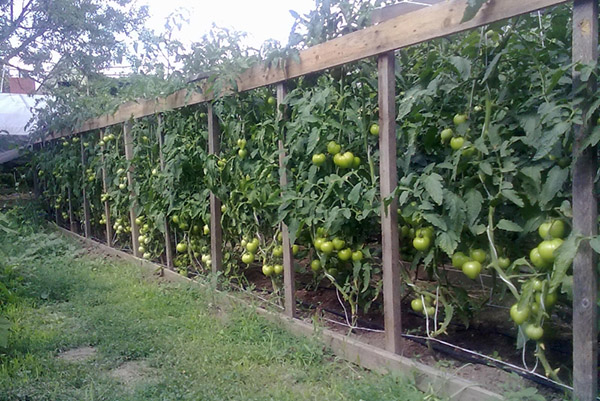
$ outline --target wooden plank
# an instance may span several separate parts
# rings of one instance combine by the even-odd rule
[[[104,201],[105,225],[105,230],[106,242],[107,246],[112,247],[112,237],[113,237],[110,211],[110,207],[109,200]],[[103,193],[108,193],[108,183],[106,167],[104,155],[105,146],[101,146],[101,171],[102,177]],[[104,135],[104,131],[100,129],[99,134],[100,141]]]
[[[173,268],[173,248],[171,240],[170,227],[168,216],[165,216],[164,221],[164,233],[165,249],[166,263],[168,268]],[[162,130],[162,115],[159,114],[157,118],[157,134],[159,145],[159,155],[160,167],[162,173],[165,168],[163,149],[164,143],[164,136]]]
[[[590,246],[588,241],[583,241],[573,262],[574,281],[573,286],[573,373],[574,399],[581,401],[591,401],[596,399],[598,390],[598,378],[597,295],[598,287],[597,266],[598,262],[596,254]],[[598,235],[598,199],[594,189],[594,180],[598,167],[597,152],[596,148],[589,148],[581,153],[581,142],[590,134],[591,126],[574,126],[574,163],[572,171],[573,221],[573,231],[586,237]],[[598,60],[598,0],[575,0],[573,8],[573,62],[589,64]],[[573,91],[586,90],[588,99],[594,99],[595,87],[593,79],[585,83],[581,82],[579,72],[573,67]],[[582,115],[586,118],[589,105],[583,105]]]
[[[402,350],[401,299],[401,280],[398,262],[400,258],[397,213],[397,199],[394,199],[387,208],[383,204],[381,214],[382,248],[383,288],[384,306],[384,317],[386,340],[386,349],[391,352],[398,353]],[[396,120],[395,115],[395,57],[393,51],[379,57],[378,62],[379,125],[380,129],[379,143],[380,155],[380,199],[389,198],[397,184]]]
[[[468,401],[501,400],[501,396],[485,389],[479,385],[449,373],[365,343],[357,339],[337,333],[333,331],[314,324],[260,308],[256,305],[229,293],[216,290],[215,295],[219,296],[217,304],[221,306],[235,307],[239,305],[248,307],[265,318],[282,326],[289,331],[299,337],[317,337],[330,348],[338,356],[352,363],[381,373],[400,372],[408,376],[414,376],[416,387],[425,392],[431,392],[442,397],[447,396],[453,401]],[[151,272],[156,272],[162,267],[148,260],[137,258],[127,253],[104,245],[57,227],[57,229],[65,235],[89,246],[93,246],[111,255],[132,263],[134,266],[144,268]],[[165,269],[165,278],[170,281],[181,283],[192,283],[206,289],[206,285]]]
[[[222,251],[221,202],[214,193],[210,193],[210,229],[211,249],[212,271],[214,273],[222,270]],[[214,112],[213,105],[209,103],[208,108],[208,140],[209,154],[219,155],[220,151],[220,127],[218,118]]]
[[[304,50],[299,53],[298,61],[288,60],[285,69],[270,68],[267,64],[259,64],[242,73],[236,80],[240,92],[285,81],[289,79],[330,68],[437,38],[449,35],[530,12],[571,1],[572,0],[506,0],[489,2],[474,18],[464,23],[460,23],[468,0],[447,1],[384,21],[380,23]],[[78,133],[122,123],[129,120],[212,100],[213,96],[209,93],[200,93],[186,89],[182,89],[164,98],[140,100],[125,103],[114,113],[86,121],[74,132]],[[45,140],[71,135],[71,132],[58,132]]]
[[[294,317],[296,310],[295,285],[295,276],[293,255],[289,237],[289,230],[286,224],[282,222],[281,226],[283,255],[283,265],[284,269],[283,273],[284,283],[284,300],[285,314],[290,317]],[[286,154],[284,147],[283,139],[278,140],[279,156],[279,161],[280,183],[282,190],[288,185],[287,174],[287,169],[285,161]],[[283,119],[284,117],[281,106],[287,93],[287,89],[284,83],[277,84],[278,119]]]
[[[130,213],[131,240],[134,256],[138,257],[140,256],[139,247],[139,228],[136,222],[137,215],[136,212],[136,202],[134,190],[134,181],[133,174],[134,168],[131,164],[127,170],[127,178],[130,198],[131,202]],[[126,159],[129,163],[133,158],[133,139],[131,134],[132,124],[131,119],[124,124],[123,131],[125,154]]]
[[[84,224],[84,234],[87,238],[91,237],[91,227],[90,206],[86,188],[87,177],[86,172],[87,161],[86,152],[85,148],[83,144],[83,137],[80,141],[80,146],[82,169],[82,188],[83,202]]]

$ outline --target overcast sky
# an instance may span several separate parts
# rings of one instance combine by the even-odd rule
[[[171,13],[180,10],[184,10],[183,14],[189,16],[190,24],[183,28],[177,39],[187,42],[199,41],[203,35],[208,31],[214,22],[219,26],[249,33],[248,45],[259,47],[266,39],[275,39],[280,41],[283,45],[287,44],[288,36],[294,20],[288,11],[292,9],[300,14],[304,14],[314,8],[314,0],[205,0],[139,0],[140,4],[147,4],[149,8],[150,18],[148,26],[158,31],[164,31],[164,26],[166,19]]]

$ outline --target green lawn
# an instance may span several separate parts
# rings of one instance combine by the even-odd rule
[[[131,265],[88,253],[76,244],[51,231],[29,223],[30,218],[21,223],[21,212],[0,223],[0,317],[4,315],[12,324],[7,348],[0,348],[0,400],[358,400],[409,400],[438,399],[420,392],[406,379],[391,375],[381,376],[339,360],[315,341],[297,338],[242,306],[222,314],[217,308],[214,294],[195,285],[159,283]],[[92,346],[95,352],[86,359],[70,360],[60,357],[64,351]],[[16,229],[17,233],[8,233],[1,229],[8,226]],[[1,283],[5,284],[10,292],[3,291]]]

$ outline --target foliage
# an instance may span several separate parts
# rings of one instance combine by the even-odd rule
[[[466,324],[491,300],[515,306],[510,315],[518,328],[518,348],[532,339],[546,375],[559,379],[544,355],[543,334],[561,320],[558,310],[569,308],[572,297],[572,259],[580,243],[589,240],[569,231],[572,216],[570,182],[574,125],[595,126],[594,115],[582,116],[581,105],[590,97],[583,93],[572,94],[569,8],[563,5],[541,16],[524,16],[465,33],[403,49],[396,54],[398,183],[393,195],[397,195],[404,290],[414,310],[425,315],[429,336],[443,335],[451,321],[458,318]],[[171,224],[172,239],[177,245],[176,265],[181,273],[190,275],[209,270],[209,192],[222,199],[225,276],[246,285],[246,278],[261,270],[270,279],[277,294],[282,278],[274,269],[281,264],[280,222],[286,223],[296,250],[297,272],[311,282],[306,289],[330,284],[350,308],[349,324],[355,325],[358,315],[380,305],[381,278],[380,213],[392,200],[379,198],[376,64],[370,59],[289,81],[287,95],[278,105],[271,87],[218,98],[212,106],[223,135],[219,154],[208,154],[208,110],[204,104],[141,119],[132,124],[135,145],[132,163],[124,161],[120,128],[111,128],[115,138],[98,145],[95,132],[82,135],[96,176],[83,185],[76,138],[41,154],[38,165],[48,178],[46,198],[64,214],[67,187],[77,193],[82,185],[97,194],[102,156],[110,184],[104,194],[110,205],[121,246],[128,244],[127,210],[134,204],[142,226],[145,258],[161,258],[165,222]],[[218,93],[236,88],[233,76],[256,61],[258,53],[238,46],[239,34],[216,29],[186,62],[186,69],[212,71],[203,89]],[[272,43],[267,46],[277,57],[366,25],[369,9],[356,2],[322,1],[315,12],[297,19],[292,49],[282,49]],[[481,272],[492,277],[493,286],[480,291],[478,281]],[[597,74],[597,66],[578,66],[585,80]],[[287,185],[280,185],[279,156],[286,164]],[[583,143],[588,147],[599,141],[597,126]],[[128,187],[125,170],[132,168],[135,185]],[[95,222],[102,207],[97,205]],[[600,102],[592,101],[594,111]]]
[[[0,3],[0,64],[12,66],[14,62],[22,72],[44,85],[49,79],[56,84],[76,72],[82,76],[99,71],[125,56],[127,51],[119,35],[129,36],[147,19],[147,7],[136,8],[129,0],[118,0],[107,2],[92,0],[79,1],[65,0],[48,2],[37,0],[22,2],[11,0]]]

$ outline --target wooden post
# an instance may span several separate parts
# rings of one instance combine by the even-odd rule
[[[591,401],[596,399],[598,388],[597,302],[598,280],[596,271],[597,267],[597,256],[587,241],[582,241],[573,263],[574,282],[573,287],[573,371],[574,399],[580,401]],[[581,151],[581,143],[590,133],[592,124],[574,126],[574,162],[572,171],[573,181],[572,185],[573,203],[573,229],[575,233],[585,236],[595,236],[598,232],[598,200],[594,191],[594,179],[598,168],[597,151],[595,147]],[[596,62],[598,58],[598,0],[575,0],[573,7],[573,26],[572,57],[575,64]],[[573,87],[576,92],[586,84],[587,98],[591,100],[595,84],[592,80],[586,83],[581,82],[579,72],[573,68]],[[585,122],[588,110],[584,102],[582,113]]]
[[[130,211],[130,218],[131,236],[132,248],[134,256],[140,257],[138,236],[139,238],[139,228],[136,222],[137,215],[136,214],[136,202],[134,190],[133,167],[131,164],[127,170],[127,178],[131,204]],[[129,120],[123,125],[123,132],[125,152],[126,160],[130,163],[133,158],[133,139],[131,133],[132,122]]]
[[[90,209],[89,200],[87,195],[86,186],[87,179],[86,170],[87,161],[86,152],[85,148],[83,144],[83,137],[80,141],[80,145],[82,168],[82,189],[83,201],[84,223],[84,234],[86,238],[91,238],[91,228]]]
[[[164,235],[165,245],[166,263],[168,268],[173,268],[173,252],[170,233],[170,228],[169,223],[168,216],[165,216],[164,221]],[[164,161],[164,157],[162,149],[164,140],[162,130],[162,116],[159,114],[157,117],[157,134],[159,145],[159,156],[161,173],[165,168]]]
[[[211,247],[212,273],[222,270],[222,238],[221,215],[221,202],[214,193],[210,193],[210,225]],[[210,102],[208,105],[208,140],[209,154],[219,155],[220,151],[220,128],[218,119],[214,112],[213,106]]]
[[[70,231],[75,232],[73,233],[78,233],[77,226],[75,222],[73,211],[72,198],[72,191],[71,186],[68,186],[68,211],[69,219]]]
[[[289,236],[288,226],[282,222],[281,227],[283,252],[284,282],[284,299],[285,313],[287,316],[294,317],[296,308],[295,289],[295,276],[293,256]],[[283,190],[288,184],[285,160],[286,155],[284,147],[283,138],[278,141],[279,155],[280,185]],[[278,119],[283,119],[284,116],[280,107],[287,93],[287,89],[283,83],[277,84],[277,91]]]
[[[401,351],[402,338],[401,313],[401,280],[398,262],[400,256],[397,217],[397,199],[394,199],[387,208],[383,204],[381,214],[382,246],[384,315],[386,345],[386,349],[391,352],[397,353]],[[379,55],[378,62],[379,123],[380,127],[379,147],[380,153],[380,187],[381,199],[389,197],[397,184],[397,166],[395,108],[395,58],[394,51]]]
[[[105,230],[106,240],[107,246],[112,247],[112,235],[113,237],[112,229],[109,200],[107,199],[104,203],[105,218],[106,224]],[[101,169],[103,189],[103,193],[106,194],[108,191],[108,182],[105,162],[104,153],[105,146],[101,146]],[[99,133],[100,141],[104,137],[104,133],[102,129]]]

